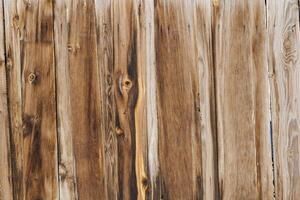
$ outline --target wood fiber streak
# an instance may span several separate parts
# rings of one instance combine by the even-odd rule
[[[104,199],[105,188],[104,163],[102,148],[103,144],[100,121],[101,119],[101,112],[100,85],[99,87],[100,80],[98,67],[97,52],[96,21],[95,5],[93,1],[71,0],[71,9],[66,11],[70,16],[70,24],[68,48],[69,52],[68,57],[68,62],[69,66],[67,67],[69,79],[70,98],[71,112],[70,116],[72,125],[71,130],[71,135],[73,143],[73,153],[75,158],[76,180],[78,199],[85,199],[89,200],[96,199]],[[72,180],[72,169],[70,173]]]
[[[5,27],[7,35],[6,40],[8,75],[9,100],[12,132],[11,138],[13,179],[14,185],[14,199],[58,199],[57,180],[57,150],[56,127],[55,73],[54,56],[53,29],[53,8],[52,2],[42,0],[40,1],[34,1],[30,3],[18,1],[4,1],[5,10]]]
[[[299,18],[299,2],[296,0],[274,1],[268,1],[268,20],[269,42],[269,67],[271,90],[271,95],[272,123],[274,150],[275,174],[275,193],[276,199],[298,199],[300,195],[300,167],[299,162],[300,134],[300,123],[299,119],[300,115],[299,88],[300,90],[300,70],[299,49],[300,41]]]
[[[10,157],[11,153],[10,146],[9,123],[8,102],[7,79],[5,56],[5,45],[4,24],[3,7],[3,3],[4,2],[0,1],[0,200],[13,200],[13,193],[11,173],[11,168]]]
[[[269,120],[270,122],[269,110],[267,61],[265,11],[264,2],[259,0],[249,1],[241,1],[232,0],[228,1],[215,1],[214,6],[214,40],[215,58],[214,58],[216,87],[217,111],[219,179],[220,199],[272,199],[273,185],[272,187],[271,148],[269,130]]]

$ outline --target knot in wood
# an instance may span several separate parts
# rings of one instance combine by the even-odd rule
[[[28,80],[30,84],[34,84],[35,80],[36,82],[37,77],[35,73],[30,73],[28,77]]]
[[[124,132],[120,127],[116,127],[116,130],[115,131],[118,136],[120,136],[124,134]]]
[[[132,85],[132,81],[128,79],[125,79],[123,83],[123,86],[124,90],[128,90],[127,91],[131,89]]]
[[[145,189],[143,190],[147,190],[149,186],[148,179],[145,177],[143,177],[142,180],[142,187]]]

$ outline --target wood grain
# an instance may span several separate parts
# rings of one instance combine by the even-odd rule
[[[284,1],[268,1],[268,22],[269,44],[269,66],[270,80],[272,99],[271,105],[272,113],[272,124],[274,147],[275,177],[275,195],[277,199],[295,199],[299,198],[300,192],[300,187],[299,146],[299,136],[300,130],[299,125],[300,108],[299,99],[300,73],[299,48],[300,42],[299,19],[299,2],[296,0],[288,0]]]
[[[0,200],[13,200],[13,194],[11,172],[11,159],[10,154],[11,156],[10,143],[10,137],[8,105],[8,97],[6,72],[5,49],[5,38],[3,9],[3,3],[1,0],[0,5],[0,131],[1,129],[0,136]]]
[[[214,1],[214,37],[215,55],[214,59],[216,87],[218,145],[219,177],[220,199],[272,199],[273,187],[272,183],[271,148],[269,130],[270,115],[269,114],[269,105],[267,57],[267,38],[264,2],[259,0],[249,1]]]

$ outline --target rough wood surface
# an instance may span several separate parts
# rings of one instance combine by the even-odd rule
[[[299,48],[300,42],[299,19],[299,3],[297,0],[273,1],[270,0],[267,2],[269,42],[269,72],[272,98],[271,107],[272,111],[273,139],[274,143],[275,181],[275,194],[277,199],[297,199],[300,195],[300,168],[299,161],[300,155],[299,151],[300,145],[300,123],[299,119],[300,115],[299,89],[300,83],[300,71]]]
[[[82,199],[86,200],[103,199],[148,199],[156,200],[199,199],[211,200],[218,199],[274,199],[297,199],[300,193],[299,143],[299,107],[297,98],[299,91],[299,53],[297,48],[300,44],[299,19],[299,0],[253,0],[249,1],[231,0],[0,0],[0,200]]]
[[[219,177],[220,199],[271,199],[273,194],[272,175],[271,146],[269,131],[269,125],[270,121],[269,108],[268,76],[267,59],[267,41],[265,3],[259,0],[247,1],[215,1],[214,6],[215,25],[214,29],[215,53],[215,69],[217,112],[218,154],[219,168]]]

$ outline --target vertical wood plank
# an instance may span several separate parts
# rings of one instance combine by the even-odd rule
[[[10,125],[11,129],[11,160],[12,168],[13,194],[15,200],[23,199],[24,188],[23,187],[23,152],[22,115],[21,82],[21,69],[22,71],[21,62],[21,40],[23,33],[24,22],[23,17],[24,7],[21,1],[16,1],[4,0],[5,29],[6,37],[6,51],[7,77],[9,100]]]
[[[158,174],[160,199],[212,199],[217,198],[216,179],[215,175],[216,159],[214,156],[214,138],[215,131],[213,130],[214,122],[214,115],[209,113],[213,112],[214,102],[212,72],[212,62],[211,29],[210,31],[211,22],[210,1],[178,1],[155,1],[155,39],[156,61],[157,90],[158,124],[158,138],[159,172]]]
[[[203,193],[203,197],[197,196],[198,199],[219,199],[218,176],[218,166],[217,137],[216,133],[217,129],[216,124],[216,113],[214,73],[213,56],[214,56],[213,47],[213,20],[213,15],[212,0],[196,0],[194,7],[194,20],[195,28],[190,30],[193,36],[194,34],[192,43],[195,47],[191,50],[195,51],[196,55],[196,64],[197,68],[194,72],[197,76],[198,82],[195,83],[198,93],[198,102],[196,104],[196,108],[199,113],[199,119],[197,132],[200,132],[200,136],[192,138],[194,149],[199,152],[196,156],[200,158],[196,159],[193,159],[193,165],[198,173],[201,172],[200,166],[202,161],[202,183]],[[194,181],[200,181],[199,179]]]
[[[114,64],[113,33],[113,0],[100,0],[95,2],[96,11],[97,33],[97,43],[99,71],[100,80],[101,102],[101,131],[103,136],[104,158],[105,189],[105,193],[106,199],[118,199],[119,194],[118,157],[116,126],[115,120],[116,116],[116,105],[114,96],[113,77]]]
[[[104,199],[105,190],[104,186],[105,182],[104,169],[102,136],[100,123],[101,119],[100,79],[99,75],[97,55],[96,19],[95,6],[94,1],[73,0],[71,3],[71,8],[68,12],[70,15],[70,24],[68,48],[69,50],[69,68],[70,84],[69,82],[70,91],[72,135],[73,147],[75,160],[76,176],[78,199]]]
[[[13,193],[11,173],[11,165],[10,136],[9,120],[8,105],[8,101],[7,103],[8,97],[6,72],[5,53],[5,39],[4,28],[3,1],[0,1],[0,199],[11,200],[13,199]]]
[[[60,0],[55,2],[54,6],[54,27],[56,68],[57,94],[57,115],[58,137],[58,154],[59,158],[58,162],[59,166],[59,185],[60,199],[69,200],[77,199],[76,171],[75,173],[75,159],[73,149],[73,134],[76,130],[74,128],[72,119],[71,92],[70,85],[69,54],[69,29],[71,6],[71,1],[67,1]]]
[[[16,186],[14,188],[14,199],[58,199],[57,180],[57,149],[56,126],[55,75],[53,33],[53,8],[52,2],[42,0],[38,1],[26,2],[15,0],[17,1],[4,1],[5,5],[6,31],[8,35],[6,42],[7,56],[7,61],[9,69],[9,82],[11,122],[12,131],[13,169],[13,179]]]
[[[53,6],[51,1],[41,0],[39,1],[32,1],[30,5],[25,5],[24,14],[24,22],[25,26],[24,35],[22,43],[23,48],[21,53],[22,81],[22,113],[23,143],[24,147],[23,152],[23,177],[24,199],[58,199],[57,170],[57,143],[56,120],[55,74],[54,51],[53,28]]]
[[[158,173],[159,169],[158,156],[158,137],[157,114],[157,105],[156,94],[157,88],[155,64],[154,29],[154,1],[136,0],[136,9],[135,14],[137,17],[137,75],[138,92],[137,103],[135,109],[136,142],[136,173],[137,177],[138,199],[159,199],[159,194]]]
[[[267,2],[269,41],[269,67],[272,99],[271,97],[272,123],[274,150],[275,174],[275,193],[276,199],[297,199],[300,195],[300,172],[299,161],[300,123],[299,119],[300,115],[299,92],[300,81],[300,72],[299,49],[300,41],[299,18],[299,1],[295,0],[268,1]]]
[[[214,1],[214,7],[215,25],[214,29],[215,53],[216,89],[217,93],[218,141],[219,173],[220,195],[221,199],[272,199],[272,184],[271,151],[269,128],[269,99],[267,65],[266,32],[266,21],[264,1],[255,0],[253,1],[243,1],[232,0],[228,1]]]
[[[124,1],[120,0],[113,1],[113,29],[114,33],[113,37],[114,59],[113,78],[114,96],[116,105],[115,122],[116,128],[115,133],[117,134],[118,168],[119,198],[124,199],[136,199],[137,197],[136,168],[135,170],[136,152],[136,138],[135,115],[135,110],[138,94],[138,89],[137,52],[137,42],[136,38],[137,34],[135,10],[135,1],[133,0]]]

